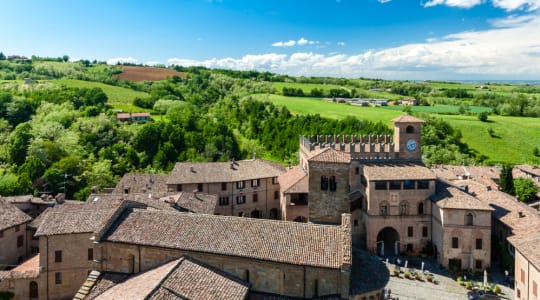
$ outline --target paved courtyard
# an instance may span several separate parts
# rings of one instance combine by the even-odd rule
[[[399,298],[399,300],[418,299],[418,300],[423,299],[430,300],[434,299],[463,300],[468,300],[467,294],[468,290],[461,286],[453,279],[448,271],[440,269],[433,264],[426,260],[425,269],[435,276],[435,279],[440,283],[436,284],[426,281],[421,281],[404,278],[403,273],[398,277],[390,276],[385,289],[390,289],[393,298]],[[501,299],[513,299],[513,291],[507,287],[502,285],[499,285],[504,293],[504,297]],[[393,273],[395,265],[389,262],[387,266],[390,273]],[[501,278],[496,275],[493,276],[495,281]]]

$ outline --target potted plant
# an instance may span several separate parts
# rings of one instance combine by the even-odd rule
[[[432,275],[428,275],[426,279],[427,279],[428,282],[433,282],[434,278],[434,276]]]
[[[395,269],[394,268],[393,273],[395,277],[399,277],[400,273],[401,272],[397,269]]]
[[[466,289],[471,290],[472,290],[472,283],[468,281],[465,283],[465,285]]]
[[[500,287],[499,285],[495,285],[494,289],[493,287],[493,292],[497,293],[495,294],[500,294],[502,292]]]
[[[421,281],[421,279],[422,279],[420,274],[419,273],[415,273],[414,278],[417,280]]]
[[[411,277],[411,273],[407,271],[407,272],[404,273],[405,278],[409,279]]]

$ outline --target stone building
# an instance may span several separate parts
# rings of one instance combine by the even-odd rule
[[[29,239],[26,228],[28,223],[33,219],[12,204],[4,200],[0,200],[0,270],[11,268],[25,260],[29,254]]]
[[[279,198],[280,190],[277,178],[286,170],[280,164],[258,159],[227,162],[203,163],[177,163],[167,180],[167,191],[171,193],[178,192],[199,192],[218,196],[218,206],[215,214],[238,216],[246,216],[254,218],[261,218],[276,219],[280,218],[279,212],[280,204]]]

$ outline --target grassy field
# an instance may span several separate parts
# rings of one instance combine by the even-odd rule
[[[517,164],[524,163],[533,163],[540,164],[540,158],[532,156],[533,147],[540,147],[540,118],[489,116],[489,122],[480,122],[476,116],[448,115],[434,115],[447,121],[455,128],[461,130],[464,142],[468,144],[473,150],[488,157],[488,163],[494,163],[501,162]],[[395,110],[378,107],[362,107],[326,102],[319,99],[311,98],[287,97],[275,95],[253,95],[256,99],[269,101],[277,105],[285,106],[294,114],[319,114],[324,117],[339,119],[348,116],[354,116],[358,118],[373,121],[381,121],[391,126],[391,119],[404,113],[399,110]],[[495,137],[491,137],[488,132],[488,127],[493,129]]]
[[[447,105],[437,104],[433,106],[415,106],[411,107],[412,112],[435,113],[446,114],[459,114],[459,106],[455,105]],[[491,112],[492,108],[481,106],[469,106],[469,113]],[[388,106],[383,108],[386,109],[401,111],[403,110],[403,106]]]
[[[350,92],[351,89],[348,87],[343,87],[338,85],[328,84],[301,83],[276,82],[271,83],[276,89],[277,92],[281,94],[283,87],[299,89],[303,90],[304,94],[309,94],[311,90],[315,88],[320,89],[321,89],[325,92],[327,92],[331,90],[332,89],[344,89]]]
[[[109,85],[97,82],[93,82],[77,80],[66,79],[54,80],[50,82],[60,85],[64,85],[68,87],[83,88],[92,88],[96,87],[100,88],[107,94],[108,98],[108,103],[116,109],[121,109],[127,112],[151,112],[152,110],[140,108],[133,105],[132,102],[136,97],[144,98],[149,96],[147,93],[136,91],[130,89],[114,86]]]
[[[358,118],[376,122],[381,121],[391,126],[391,119],[396,117],[402,114],[403,112],[384,109],[379,107],[365,107],[348,105],[340,103],[327,102],[317,98],[301,97],[288,97],[279,95],[267,94],[258,94],[252,96],[258,100],[270,101],[276,105],[286,106],[293,114],[319,114],[322,116],[335,119],[340,119],[349,116],[354,116]]]

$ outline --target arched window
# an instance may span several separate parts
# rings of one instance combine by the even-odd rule
[[[474,225],[473,224],[473,214],[471,213],[467,213],[465,217],[465,225],[470,226]]]
[[[409,211],[409,206],[407,201],[401,201],[400,206],[400,215],[408,215]]]
[[[33,281],[29,283],[29,298],[37,298],[39,297],[38,286],[37,282]]]
[[[380,203],[380,215],[385,216],[387,216],[389,213],[389,209],[388,202],[384,201]]]
[[[418,215],[423,215],[424,213],[424,203],[419,203],[418,206]]]
[[[414,133],[414,127],[411,125],[410,125],[406,127],[406,133]]]

